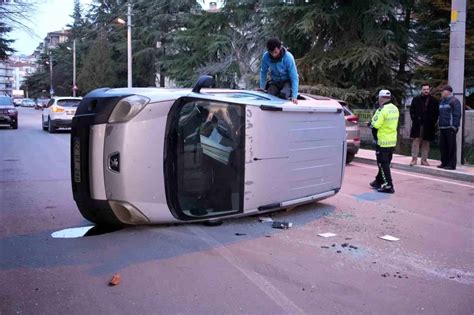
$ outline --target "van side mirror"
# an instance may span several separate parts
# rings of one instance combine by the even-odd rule
[[[193,88],[192,91],[192,92],[196,93],[200,93],[201,88],[209,88],[214,86],[215,85],[215,81],[213,77],[209,75],[204,75],[200,76]]]

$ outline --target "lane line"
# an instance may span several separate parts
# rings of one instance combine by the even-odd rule
[[[195,226],[188,226],[189,229],[206,243],[211,246],[213,250],[214,250],[244,275],[255,285],[288,314],[306,314],[303,310],[294,303],[282,292],[274,286],[261,275],[254,271],[244,267],[244,264],[229,250],[224,245],[220,243],[200,228]]]
[[[474,190],[474,185],[470,185],[456,182],[452,181],[444,180],[436,178],[429,177],[402,172],[397,170],[391,169],[391,172],[397,174],[409,176],[419,178],[435,181],[445,183],[456,185],[464,187],[473,188]],[[353,162],[354,165],[373,170],[377,170],[378,168],[374,166],[365,165],[360,163],[355,163]]]

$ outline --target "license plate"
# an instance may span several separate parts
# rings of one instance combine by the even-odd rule
[[[69,115],[73,115],[76,113],[74,112],[66,112],[68,116]]]
[[[73,141],[73,161],[74,169],[73,167],[74,181],[76,183],[81,183],[81,177],[80,158],[80,139],[76,137],[75,137]]]

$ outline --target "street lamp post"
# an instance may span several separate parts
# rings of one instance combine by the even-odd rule
[[[76,97],[76,92],[77,88],[76,81],[76,39],[74,39],[73,42],[72,52],[73,54],[73,88],[72,86],[73,93],[73,97]],[[66,48],[69,50],[71,50],[70,46]]]
[[[53,80],[53,68],[52,53],[50,49],[49,54],[49,58],[50,76],[50,93],[51,99],[54,95]]]
[[[131,15],[131,3],[129,0],[127,7],[127,54],[128,74],[128,88],[132,87],[132,43],[131,32],[132,28]]]
[[[128,81],[127,85],[129,88],[132,87],[132,33],[131,35],[132,29],[132,19],[131,21],[132,14],[132,10],[131,1],[128,1],[127,8],[127,22],[120,18],[117,18],[116,21],[120,24],[125,25],[126,23],[127,27],[127,81]]]
[[[76,81],[76,41],[74,38],[73,43],[73,97],[76,97],[76,92],[77,88]]]

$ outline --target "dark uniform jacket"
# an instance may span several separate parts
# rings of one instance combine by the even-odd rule
[[[419,95],[413,98],[410,109],[410,116],[412,121],[412,125],[410,135],[411,138],[421,138],[427,141],[432,141],[435,139],[436,127],[436,123],[438,119],[439,111],[438,101],[430,95],[426,96]],[[423,133],[424,134],[420,135],[421,126],[423,126]]]

